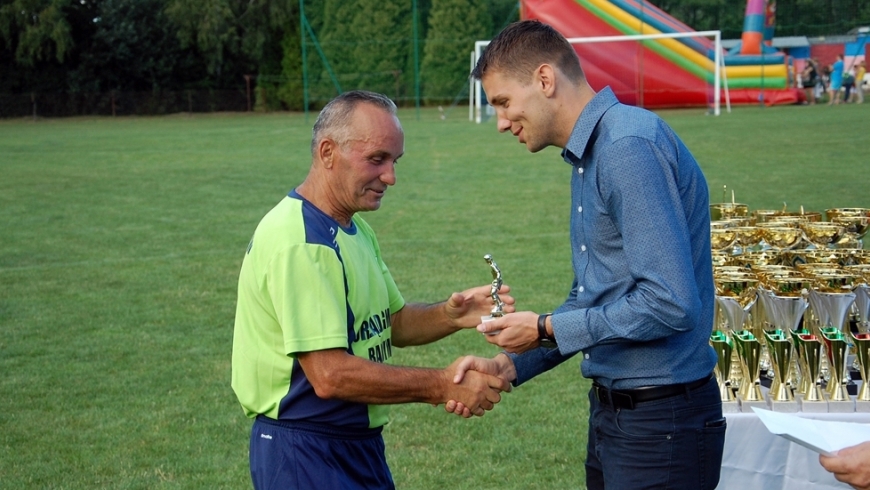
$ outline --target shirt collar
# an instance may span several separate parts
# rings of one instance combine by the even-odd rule
[[[565,147],[562,151],[562,157],[567,163],[574,166],[578,166],[588,144],[592,134],[600,119],[609,108],[619,103],[609,86],[603,89],[595,95],[583,109],[573,129],[570,137]]]

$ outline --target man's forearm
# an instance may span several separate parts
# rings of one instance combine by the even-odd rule
[[[427,344],[443,338],[461,329],[453,323],[446,313],[445,307],[446,301],[434,304],[428,304],[415,303],[407,304],[392,316],[392,341],[394,346],[401,347]]]
[[[351,355],[341,350],[330,350],[299,354],[299,360],[318,396],[327,399],[338,399],[369,404],[392,404],[412,402],[439,403],[443,402],[446,383],[444,371],[439,369],[400,367],[377,363]]]

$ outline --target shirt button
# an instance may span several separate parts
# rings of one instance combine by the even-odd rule
[[[578,170],[578,174],[582,174],[584,173],[584,169],[581,167],[579,167]]]
[[[583,206],[578,206],[578,213],[582,213],[583,208],[581,207]]]
[[[582,293],[583,291],[584,293],[584,288],[583,286],[579,286],[578,288],[578,292]]]
[[[581,251],[585,252],[586,251],[586,247],[585,245],[581,245],[581,248],[580,246]]]
[[[590,357],[590,355],[588,354],[584,354],[584,358],[588,360]]]

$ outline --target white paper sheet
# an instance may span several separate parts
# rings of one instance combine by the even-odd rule
[[[755,413],[770,432],[824,455],[829,456],[841,449],[859,444],[870,440],[870,425],[857,423],[815,420],[800,417],[790,414],[770,411],[753,407]]]

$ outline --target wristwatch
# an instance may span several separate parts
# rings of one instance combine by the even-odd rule
[[[552,349],[557,347],[556,338],[552,335],[548,334],[546,327],[546,319],[552,315],[548,313],[539,315],[537,322],[538,334],[538,339],[541,347]]]

